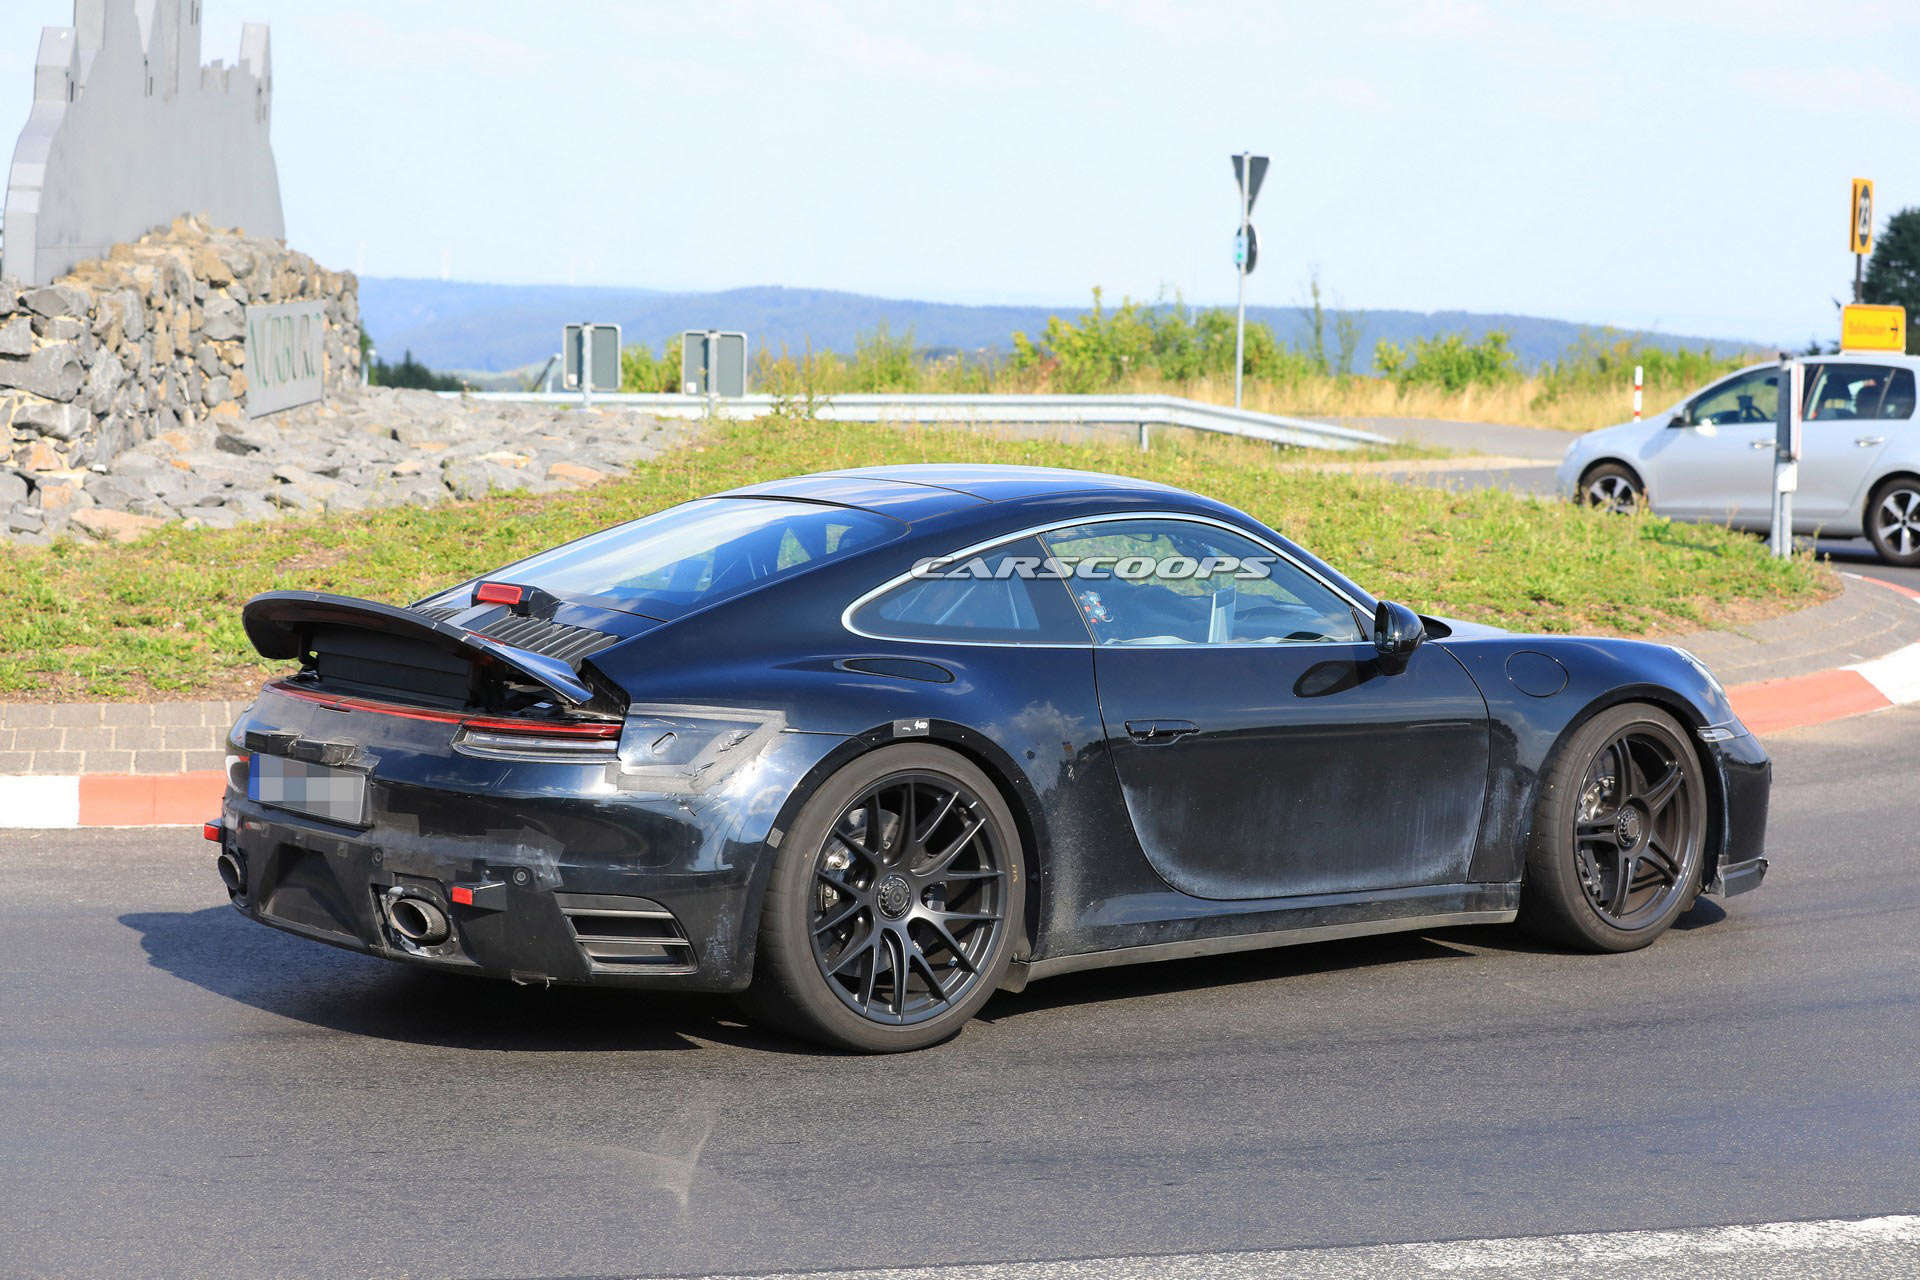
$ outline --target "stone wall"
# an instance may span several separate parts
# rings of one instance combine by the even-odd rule
[[[358,387],[360,362],[357,282],[351,274],[328,271],[278,242],[210,229],[195,218],[183,217],[133,243],[116,245],[106,257],[82,263],[55,283],[35,288],[0,279],[0,531],[35,539],[60,531],[78,509],[93,506],[84,487],[90,475],[105,472],[123,450],[176,430],[204,425],[241,427],[246,386],[245,309],[248,304],[318,299],[326,304],[325,381],[330,393]]]

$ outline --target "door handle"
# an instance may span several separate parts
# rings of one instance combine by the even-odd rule
[[[1758,450],[1766,449],[1770,450],[1776,448],[1776,442],[1772,440],[1756,440],[1751,442],[1749,446],[1751,449]]]
[[[1125,722],[1125,727],[1130,739],[1136,742],[1149,745],[1170,743],[1183,736],[1197,732],[1197,726],[1190,721],[1155,719],[1151,720],[1130,720]]]
[[[1858,438],[1853,442],[1859,447],[1870,447],[1885,444],[1885,436],[1867,436]]]

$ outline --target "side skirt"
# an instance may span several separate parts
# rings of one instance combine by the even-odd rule
[[[1354,895],[1342,912],[1328,896],[1263,914],[1266,928],[1256,932],[1224,933],[1014,962],[1001,985],[1002,990],[1019,991],[1031,980],[1096,969],[1338,940],[1467,925],[1512,923],[1517,917],[1519,885],[1442,886],[1430,891],[1436,898],[1473,901],[1474,906],[1414,914],[1404,912],[1405,903],[1368,902],[1368,895]],[[1290,915],[1301,919],[1297,925],[1284,922]],[[1346,919],[1327,920],[1328,914],[1347,915]]]

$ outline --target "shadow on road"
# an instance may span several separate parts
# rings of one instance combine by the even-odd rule
[[[450,1048],[506,1052],[619,1052],[697,1049],[696,1038],[774,1052],[809,1055],[824,1052],[805,1043],[746,1027],[725,997],[560,986],[538,987],[430,971],[340,950],[265,928],[223,906],[188,912],[130,913],[118,921],[138,933],[150,964],[198,987],[265,1012],[343,1033]]]

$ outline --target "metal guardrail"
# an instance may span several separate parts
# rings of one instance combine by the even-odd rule
[[[1148,448],[1153,426],[1180,427],[1305,448],[1345,450],[1392,443],[1385,437],[1355,428],[1204,403],[1170,395],[1040,395],[844,394],[814,400],[811,414],[826,421],[922,424],[1136,426],[1141,449]],[[662,417],[752,419],[806,403],[801,398],[754,394],[731,398],[669,393],[595,393],[595,406],[619,405],[639,408]],[[443,399],[470,396],[473,400],[561,404],[579,404],[578,393],[520,392],[440,392]]]

